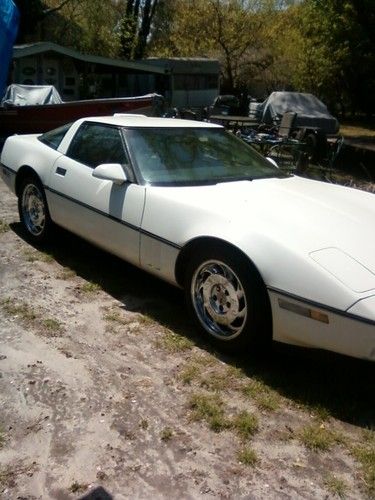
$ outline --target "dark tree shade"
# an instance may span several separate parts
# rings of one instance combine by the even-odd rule
[[[25,42],[28,36],[36,33],[38,25],[47,16],[58,11],[66,4],[77,0],[61,0],[55,7],[47,8],[44,6],[41,0],[13,0],[20,12],[20,22],[18,34],[16,42],[19,43]]]
[[[35,33],[37,25],[43,16],[43,7],[40,0],[13,0],[17,6],[19,10],[20,14],[20,22],[18,34],[17,38],[16,43],[22,43],[26,41],[26,37]]]

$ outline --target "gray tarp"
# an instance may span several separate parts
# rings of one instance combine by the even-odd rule
[[[282,116],[286,112],[297,112],[297,117],[295,125],[299,128],[307,128],[320,129],[329,134],[334,134],[338,132],[339,124],[336,118],[331,115],[326,107],[318,98],[311,94],[294,92],[274,92],[262,103],[250,103],[249,110],[249,115],[254,117],[263,123],[269,124],[278,123]]]
[[[2,106],[11,105],[24,106],[29,105],[52,104],[59,104],[63,102],[58,92],[54,86],[48,85],[43,86],[31,85],[30,86],[26,85],[12,84],[7,89],[1,103]]]

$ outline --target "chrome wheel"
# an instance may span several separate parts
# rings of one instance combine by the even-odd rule
[[[30,183],[25,186],[22,193],[21,208],[23,221],[27,229],[33,236],[37,237],[41,235],[45,229],[46,219],[46,208],[42,192],[37,185]]]
[[[226,264],[220,261],[215,260],[211,260],[203,263],[196,269],[192,277],[190,293],[191,293],[191,301],[197,316],[200,322],[206,331],[215,337],[221,340],[231,340],[240,335],[246,325],[248,313],[248,307],[245,292],[241,281],[235,272]]]

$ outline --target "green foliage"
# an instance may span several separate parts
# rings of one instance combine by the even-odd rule
[[[264,20],[263,10],[258,7],[265,3],[254,0],[250,0],[246,2],[239,0],[228,0],[224,1],[214,0],[171,0],[165,1],[155,21],[155,31],[153,35],[150,50],[151,55],[161,55],[169,57],[212,57],[220,60],[224,85],[231,89],[241,87],[254,72],[254,68],[263,63],[269,57],[259,50],[262,42],[260,38],[261,27]],[[169,15],[169,22],[166,26],[165,15]]]
[[[338,106],[342,112],[349,110],[375,111],[375,53],[374,49],[375,15],[374,3],[369,0],[346,0],[342,1],[332,0],[305,0],[302,4],[294,8],[292,23],[294,35],[294,54],[290,45],[285,44],[285,54],[292,55],[293,70],[290,76],[291,83],[298,89],[314,93],[320,96],[330,107]]]
[[[120,38],[122,56],[127,59],[140,59],[144,57],[149,36],[156,11],[159,4],[159,0],[127,0],[125,3],[125,9],[121,17],[118,27]]]

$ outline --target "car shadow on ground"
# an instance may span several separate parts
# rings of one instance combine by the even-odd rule
[[[354,359],[328,352],[301,348],[275,343],[271,350],[262,356],[249,354],[240,358],[236,358],[214,353],[217,358],[231,365],[241,368],[247,376],[263,382],[282,395],[301,405],[321,408],[330,415],[343,421],[365,428],[375,428],[374,388],[375,384],[375,363]],[[74,271],[78,276],[98,285],[107,293],[124,304],[124,309],[143,314],[172,330],[191,339],[197,346],[212,353],[210,346],[198,336],[196,329],[188,317],[185,306],[183,292],[143,271],[100,249],[64,230],[57,228],[55,232],[53,241],[42,248],[34,247],[48,253],[61,265]],[[10,228],[21,238],[27,240],[20,223],[13,223]]]

